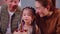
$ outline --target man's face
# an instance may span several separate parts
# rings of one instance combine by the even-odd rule
[[[37,1],[35,1],[36,13],[37,14],[41,16],[39,17],[44,17],[45,15],[46,17],[47,9],[42,6],[42,4]]]
[[[12,10],[17,8],[19,1],[20,0],[6,0],[8,7],[9,8]]]

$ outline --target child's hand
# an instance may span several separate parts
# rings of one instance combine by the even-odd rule
[[[27,31],[23,30],[25,31],[14,31],[14,33],[12,34],[28,34]]]
[[[20,34],[20,31],[14,31],[14,33],[12,34]]]

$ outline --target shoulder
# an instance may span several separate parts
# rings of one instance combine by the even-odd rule
[[[18,6],[17,9],[18,11],[22,11],[21,7]]]
[[[55,11],[55,16],[56,14],[59,18],[60,16],[60,9],[56,8]]]
[[[22,14],[22,10],[21,7],[18,6],[16,12],[19,13],[20,16]]]
[[[60,9],[57,9],[58,15],[57,24],[57,28],[56,32],[59,33],[60,31]]]
[[[60,9],[56,8],[56,11],[59,15],[60,13]]]
[[[1,9],[7,9],[7,4],[3,4],[1,7]]]
[[[7,13],[7,5],[5,4],[4,3],[1,7],[1,13],[5,13],[3,14]]]

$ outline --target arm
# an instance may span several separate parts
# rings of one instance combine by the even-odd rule
[[[1,7],[0,9],[0,34],[1,34]]]
[[[37,25],[36,26],[36,34],[41,34],[41,32]]]
[[[56,34],[60,34],[60,11],[59,13],[57,25],[57,27]]]

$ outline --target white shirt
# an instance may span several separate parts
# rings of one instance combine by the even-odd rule
[[[10,17],[15,13],[8,10],[8,12],[10,16]]]

